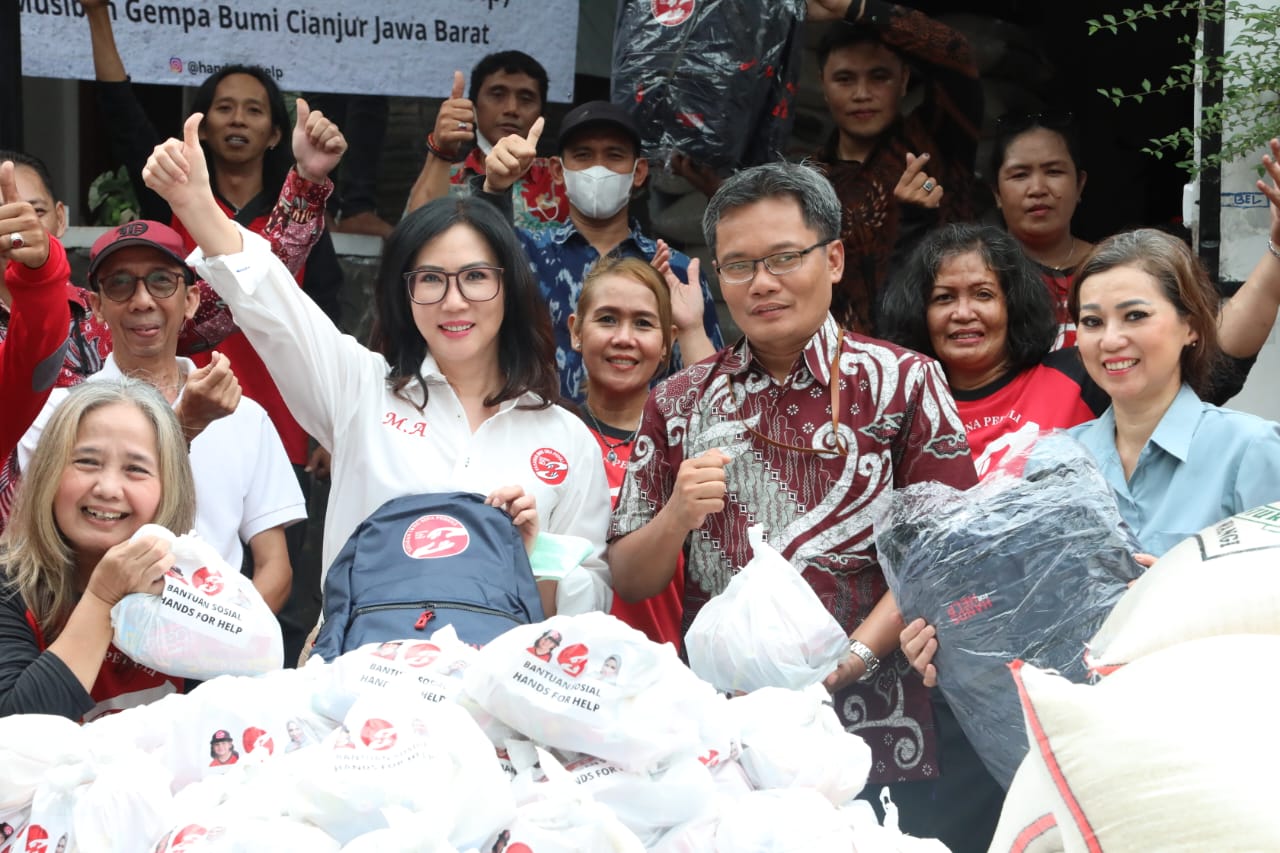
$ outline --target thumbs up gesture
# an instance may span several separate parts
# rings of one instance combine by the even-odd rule
[[[545,124],[545,118],[539,117],[534,122],[526,138],[514,133],[504,137],[495,144],[485,161],[486,175],[484,190],[491,193],[503,193],[528,170],[536,156],[537,146]]]
[[[462,71],[454,71],[451,95],[440,105],[432,135],[431,144],[449,156],[455,156],[461,147],[475,139],[476,123],[475,107],[472,101],[464,97],[465,79]]]
[[[43,266],[49,255],[49,238],[32,205],[21,198],[16,184],[15,163],[5,160],[0,166],[0,259],[20,263],[32,269],[37,269]]]
[[[193,113],[184,123],[182,140],[170,138],[155,147],[142,172],[145,184],[163,198],[175,212],[212,197],[207,166],[204,153],[199,143],[199,130],[203,117],[203,113]]]
[[[347,148],[347,142],[336,124],[318,111],[312,111],[304,99],[298,98],[296,102],[297,117],[292,137],[292,147],[299,175],[312,183],[323,183],[331,171],[336,167]]]

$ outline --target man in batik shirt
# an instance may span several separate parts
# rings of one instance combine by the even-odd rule
[[[828,180],[806,166],[773,163],[744,170],[725,181],[708,206],[702,228],[716,260],[726,304],[745,339],[657,385],[647,403],[613,520],[609,557],[618,596],[637,601],[665,588],[682,547],[687,549],[684,627],[751,557],[746,528],[763,523],[767,540],[795,565],[851,637],[851,655],[826,681],[844,726],[866,739],[873,751],[872,784],[937,778],[939,771],[930,693],[897,650],[901,619],[880,568],[872,535],[876,507],[892,489],[927,480],[966,489],[976,481],[961,423],[939,364],[918,354],[841,329],[829,313],[833,284],[841,279],[845,257],[840,235],[841,206]]]

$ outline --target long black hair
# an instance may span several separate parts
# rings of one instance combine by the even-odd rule
[[[488,203],[480,199],[445,197],[428,203],[403,218],[387,240],[375,281],[374,313],[369,346],[384,356],[391,368],[388,380],[395,394],[421,410],[426,409],[427,389],[420,367],[428,352],[426,342],[415,323],[404,274],[412,270],[421,247],[456,225],[465,225],[477,232],[493,252],[504,272],[502,293],[504,313],[498,335],[499,365],[503,375],[503,387],[483,403],[490,407],[532,391],[542,402],[529,408],[546,408],[559,398],[559,379],[555,364],[555,345],[549,310],[543,300],[527,258],[510,224]],[[408,399],[407,387],[415,378],[422,390],[422,401]]]
[[[262,84],[266,92],[273,126],[280,132],[280,143],[265,152],[263,162],[263,195],[273,201],[278,197],[286,177],[294,161],[290,142],[292,133],[290,117],[283,94],[269,72],[261,66],[235,64],[224,67],[204,80],[194,96],[192,111],[207,115],[212,105],[218,84],[229,75],[244,74],[252,77]],[[208,144],[202,140],[201,145],[204,150],[211,183],[216,188],[216,161]]]
[[[1011,370],[1021,370],[1038,364],[1050,351],[1057,335],[1057,323],[1048,289],[1014,237],[994,226],[954,223],[940,227],[926,236],[914,251],[903,269],[882,292],[878,329],[880,336],[892,342],[936,358],[927,324],[928,301],[941,265],[946,259],[976,251],[998,280],[1005,299],[1007,315],[1006,343]]]

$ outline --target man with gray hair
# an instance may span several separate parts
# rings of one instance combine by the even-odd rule
[[[651,596],[669,584],[678,554],[687,549],[684,627],[751,557],[746,528],[760,522],[771,545],[793,563],[850,636],[850,654],[826,682],[845,727],[864,737],[873,750],[872,784],[937,778],[937,740],[928,690],[897,649],[901,620],[879,565],[872,535],[874,509],[888,491],[922,481],[939,481],[963,490],[976,482],[963,427],[939,365],[927,357],[841,329],[830,314],[833,282],[839,282],[846,258],[840,235],[841,207],[828,180],[808,166],[775,162],[741,171],[724,182],[709,203],[702,223],[729,310],[745,338],[658,384],[649,397],[613,521],[609,557],[617,594],[630,602]]]

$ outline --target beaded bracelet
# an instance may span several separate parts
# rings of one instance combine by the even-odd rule
[[[433,133],[429,133],[426,140],[425,146],[427,151],[438,159],[451,163],[455,163],[462,162],[465,158],[464,156],[457,154],[450,156],[436,146]]]

